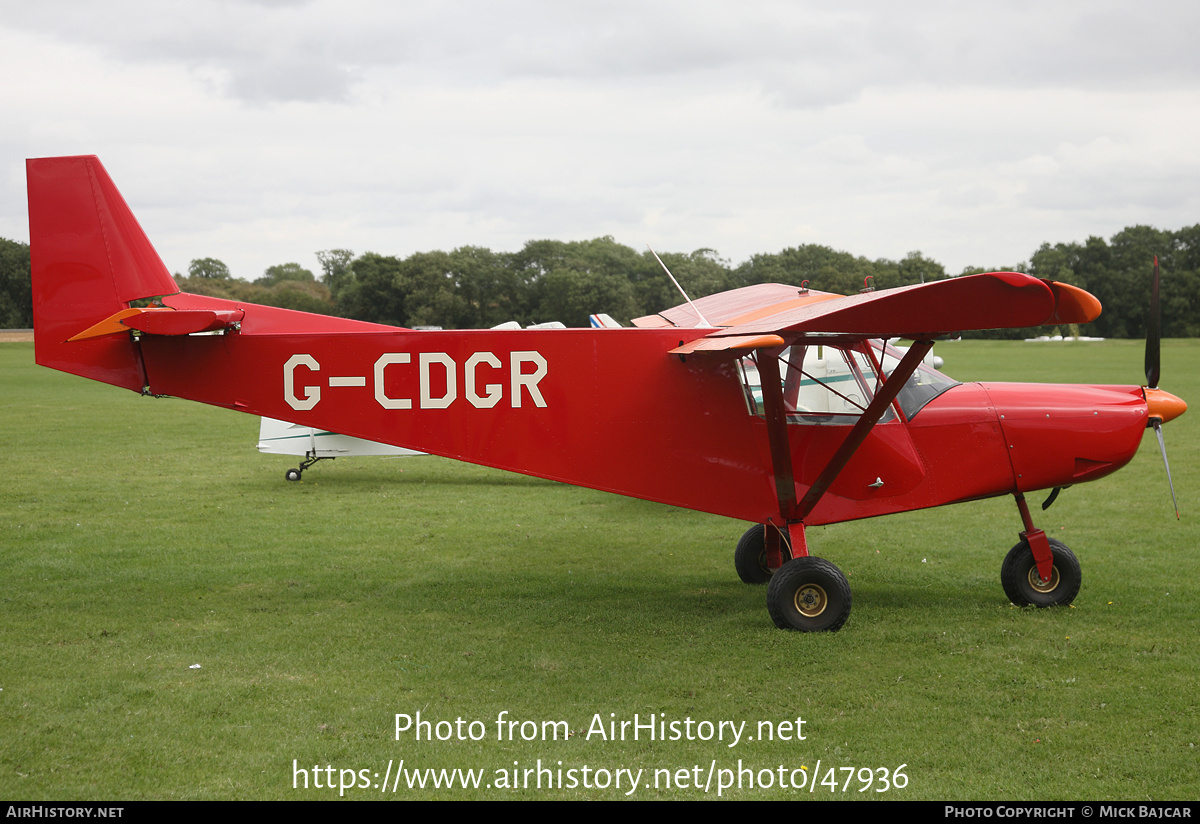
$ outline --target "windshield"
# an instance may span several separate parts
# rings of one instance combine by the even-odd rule
[[[872,340],[869,355],[865,343],[860,349],[817,345],[787,347],[779,356],[784,403],[789,423],[824,424],[853,424],[869,405],[880,382],[875,364],[881,364],[885,377],[895,369],[904,352]],[[931,400],[958,383],[922,363],[900,391],[897,401],[906,418],[911,419]],[[766,415],[756,353],[739,359],[739,374],[750,413],[762,417]],[[890,407],[879,420],[885,422],[896,416]]]
[[[897,401],[906,419],[912,420],[919,411],[932,400],[960,382],[945,375],[927,363],[922,362],[900,391]],[[882,367],[885,375],[890,375],[907,350],[901,350],[888,345],[882,345],[883,352]],[[878,349],[882,342],[872,342]]]

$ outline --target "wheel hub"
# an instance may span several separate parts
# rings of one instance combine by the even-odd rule
[[[1036,591],[1043,594],[1052,592],[1058,587],[1060,578],[1057,567],[1052,568],[1051,574],[1048,580],[1042,579],[1038,573],[1036,565],[1029,570],[1028,578],[1030,586]]]
[[[794,603],[797,610],[803,615],[810,618],[818,616],[823,613],[828,604],[828,597],[825,591],[821,586],[814,584],[805,584],[798,589],[794,597]]]

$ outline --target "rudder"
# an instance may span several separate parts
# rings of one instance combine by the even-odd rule
[[[138,300],[176,293],[180,290],[97,157],[92,156],[29,159],[26,163],[29,205],[31,258],[36,362],[42,365],[141,392],[145,382],[136,344],[128,333],[72,341],[68,339]]]

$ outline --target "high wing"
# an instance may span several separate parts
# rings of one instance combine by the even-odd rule
[[[822,343],[844,343],[873,338],[935,339],[965,329],[1018,328],[1048,324],[1089,322],[1099,315],[1101,307],[1097,299],[1082,289],[1016,272],[999,272],[973,275],[850,296],[840,296],[776,284],[754,285],[696,301],[698,310],[718,328],[699,338],[672,350],[672,354],[748,349],[789,344],[809,338]],[[692,308],[685,304],[656,315],[635,319],[635,325],[649,328],[671,326],[696,329],[699,322]]]
[[[650,328],[700,328],[700,315],[717,329],[669,350],[672,355],[741,356],[753,351],[755,367],[760,374],[765,424],[780,526],[789,525],[791,546],[804,553],[802,521],[810,517],[874,429],[918,366],[935,339],[961,329],[1016,328],[1055,323],[1083,323],[1094,319],[1102,311],[1098,300],[1083,289],[1014,272],[986,273],[845,297],[777,284],[754,285],[680,306],[634,321],[635,325]],[[916,341],[900,363],[876,385],[874,396],[834,451],[817,470],[808,472],[807,483],[796,484],[795,446],[789,433],[783,386],[800,384],[804,369],[782,359],[787,347],[801,347],[810,343],[848,346],[873,338],[906,338]],[[795,373],[786,382],[784,371]]]

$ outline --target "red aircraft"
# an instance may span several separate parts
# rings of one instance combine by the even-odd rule
[[[181,293],[97,157],[32,158],[27,163],[37,363],[151,396],[174,396],[483,465],[754,522],[734,551],[736,571],[746,583],[768,583],[768,610],[779,628],[836,631],[847,620],[852,598],[846,578],[832,563],[808,554],[804,527],[1012,494],[1025,528],[1002,565],[1001,583],[1013,604],[1045,606],[1071,603],[1080,588],[1080,565],[1069,549],[1034,526],[1024,494],[1099,479],[1130,462],[1146,428],[1176,418],[1187,406],[1158,388],[1157,330],[1146,350],[1148,387],[958,383],[920,364],[935,340],[962,329],[1014,328],[1090,321],[1101,312],[1097,299],[1079,288],[1011,272],[975,275],[845,297],[779,284],[761,284],[707,297],[634,322],[637,328],[417,331]],[[883,342],[900,337],[913,342],[903,355]]]

